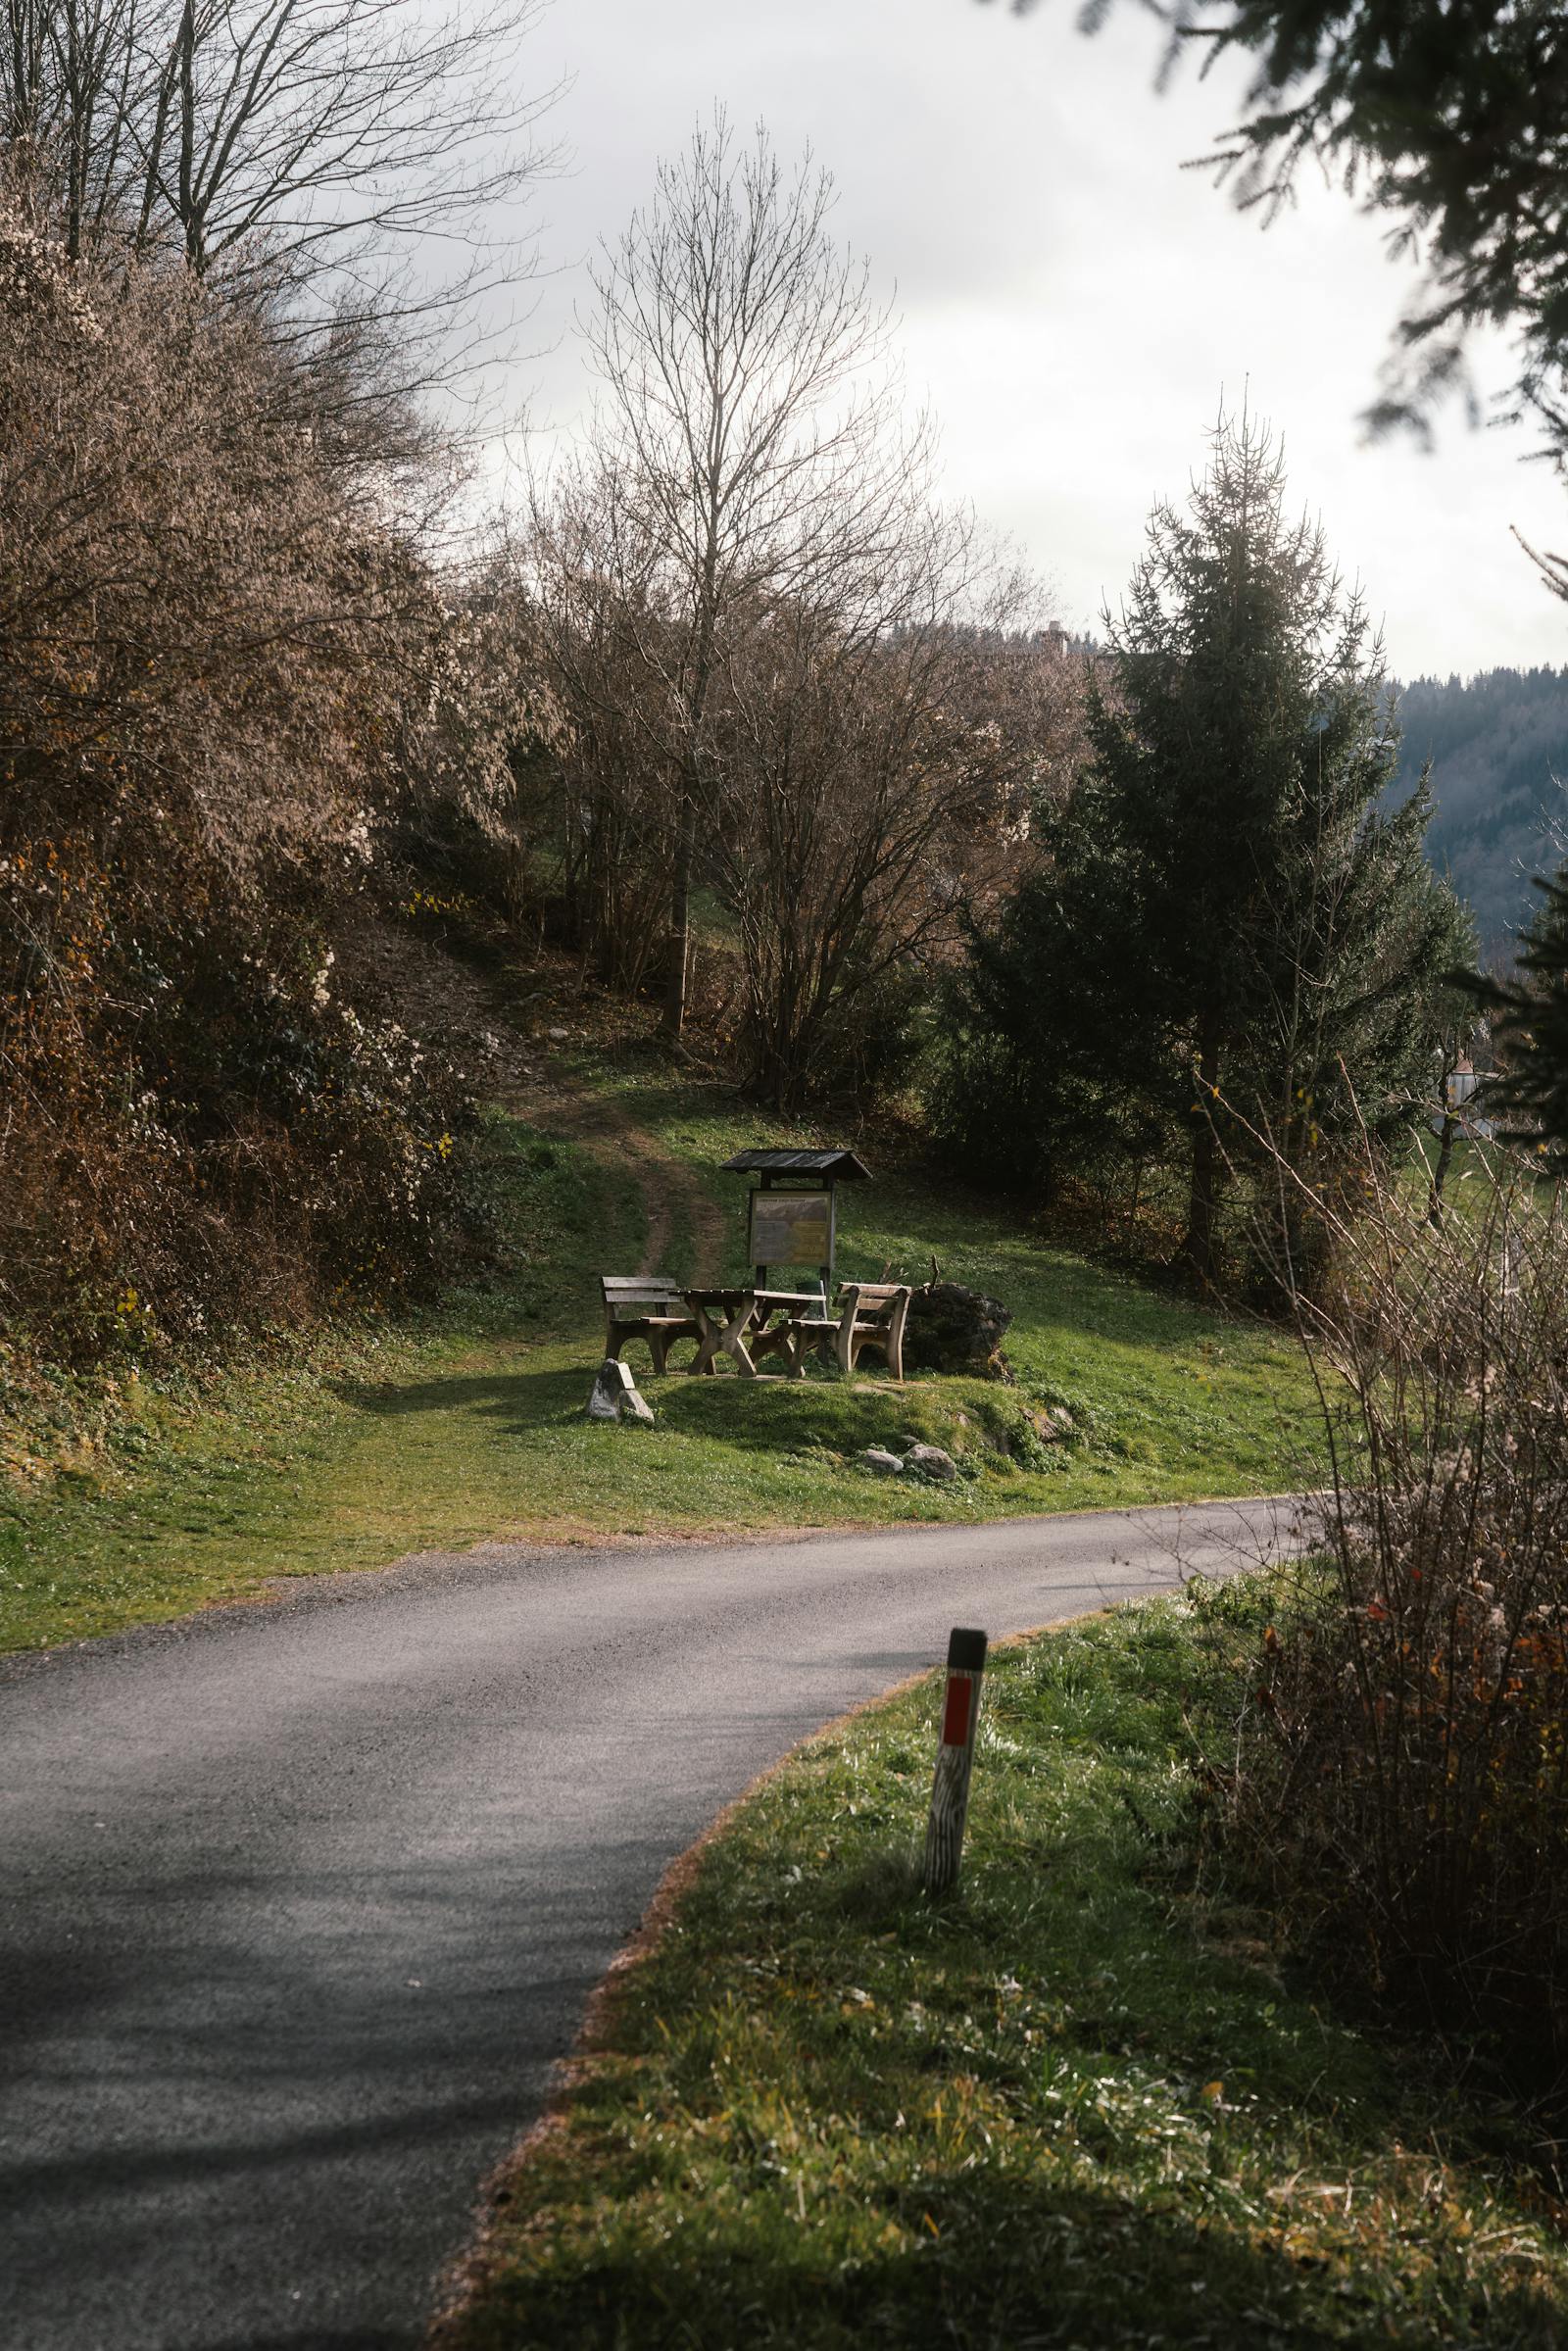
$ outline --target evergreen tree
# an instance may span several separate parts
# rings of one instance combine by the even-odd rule
[[[1493,1016],[1493,1041],[1504,1073],[1487,1084],[1487,1109],[1502,1113],[1504,1139],[1536,1145],[1552,1175],[1568,1175],[1568,864],[1553,877],[1539,882],[1544,898],[1525,935],[1518,958],[1520,977],[1510,983],[1479,982],[1476,992]]]
[[[1266,1133],[1303,1171],[1361,1120],[1407,1119],[1428,1079],[1444,972],[1469,954],[1468,921],[1424,859],[1425,785],[1388,815],[1378,812],[1398,753],[1378,649],[1358,598],[1345,594],[1316,526],[1286,518],[1283,464],[1266,431],[1221,419],[1209,468],[1183,513],[1163,504],[1151,516],[1147,550],[1119,614],[1105,616],[1109,655],[1090,696],[1091,761],[1067,803],[1043,820],[1044,861],[990,939],[977,939],[959,996],[959,1038],[943,1104],[944,1124],[968,1136],[1005,1120],[1007,1171],[1049,1175],[1086,1153],[1135,1154],[1184,1139],[1188,1199],[1183,1254],[1200,1282],[1216,1273],[1216,1218],[1228,1168],[1250,1155],[1249,1129]]]

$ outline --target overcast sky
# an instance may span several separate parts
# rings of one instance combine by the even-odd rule
[[[837,229],[897,296],[910,397],[929,401],[941,423],[947,487],[1014,538],[1054,584],[1062,620],[1088,628],[1137,562],[1150,504],[1184,489],[1221,398],[1250,401],[1284,435],[1294,498],[1321,514],[1337,559],[1383,617],[1392,670],[1401,676],[1568,661],[1568,609],[1550,599],[1508,534],[1510,523],[1548,547],[1568,540],[1562,499],[1520,430],[1470,432],[1456,413],[1443,420],[1435,457],[1396,443],[1363,447],[1355,416],[1367,401],[1411,271],[1384,256],[1384,224],[1320,185],[1266,233],[1183,163],[1232,119],[1237,73],[1153,93],[1159,29],[1128,0],[1098,39],[1075,32],[1073,0],[1047,0],[1026,19],[978,0],[555,0],[519,61],[528,78],[574,77],[547,126],[567,150],[566,171],[539,200],[544,276],[514,384],[541,449],[581,416],[591,384],[570,321],[586,297],[585,257],[649,195],[658,159],[681,147],[716,98],[746,126],[761,119],[787,161],[808,144],[838,182]],[[1506,381],[1505,353],[1492,351],[1492,381]]]

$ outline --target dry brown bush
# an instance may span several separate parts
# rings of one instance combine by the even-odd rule
[[[1313,1513],[1322,1550],[1332,1565],[1331,1596],[1267,1635],[1249,1764],[1238,1780],[1237,1811],[1250,1847],[1268,1856],[1286,1902],[1393,1996],[1419,1999],[1443,2020],[1491,2020],[1560,2090],[1568,2058],[1568,1200],[1517,1156],[1480,1148],[1434,1223],[1428,1186],[1366,1164],[1356,1206],[1323,1206],[1341,1274],[1327,1295],[1301,1308],[1333,1437],[1335,1484]]]
[[[418,552],[392,519],[411,436],[394,414],[358,416],[353,447],[320,415],[260,318],[217,297],[176,265],[70,261],[42,220],[14,199],[0,206],[0,1311],[8,1330],[79,1359],[241,1319],[302,1313],[348,1281],[383,1288],[417,1264],[452,1200],[453,1094],[428,1085],[407,1041],[338,1003],[322,942],[324,907],[363,872],[379,785],[437,611]]]
[[[391,522],[388,483],[372,462],[333,463],[302,388],[257,320],[209,294],[180,269],[156,264],[122,270],[69,263],[38,226],[14,211],[0,218],[0,636],[4,662],[0,724],[9,835],[74,833],[86,837],[131,888],[165,898],[172,861],[198,890],[208,873],[254,875],[263,864],[354,846],[394,716],[405,631],[428,619],[428,585]]]

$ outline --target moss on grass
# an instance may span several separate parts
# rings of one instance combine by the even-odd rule
[[[919,1894],[915,1867],[940,1695],[931,1682],[814,1742],[750,1800],[712,1847],[654,1954],[628,1974],[559,2127],[507,2183],[478,2298],[452,2331],[464,2351],[850,2350],[850,2346],[1107,2347],[1549,2346],[1562,2340],[1568,2261],[1521,2128],[1455,2084],[1433,2050],[1382,2042],[1351,2027],[1205,1860],[1191,1770],[1193,1722],[1220,1723],[1268,1589],[1141,1605],[1001,1652],[988,1679],[962,1889],[940,1907]]]

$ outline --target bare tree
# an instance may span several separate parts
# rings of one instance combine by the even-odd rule
[[[173,246],[199,275],[219,273],[264,293],[298,318],[345,313],[362,320],[458,309],[484,286],[519,270],[522,251],[496,226],[550,159],[534,143],[534,126],[556,92],[526,95],[515,85],[515,50],[537,15],[540,0],[488,0],[436,16],[418,0],[8,0],[0,70],[0,143],[59,179],[68,251],[75,258],[110,227],[138,251]]]
[[[541,601],[553,653],[582,717],[603,716],[611,670],[583,657],[605,632],[590,616],[595,606],[614,605],[620,653],[612,671],[641,763],[661,779],[668,826],[669,908],[664,1025],[678,1036],[686,1014],[691,898],[701,840],[715,819],[721,782],[713,734],[726,632],[762,606],[792,604],[854,634],[893,617],[879,602],[928,506],[931,446],[924,418],[906,424],[897,372],[889,364],[890,313],[871,294],[867,266],[835,244],[828,231],[833,181],[808,159],[786,174],[761,128],[744,148],[720,111],[679,161],[662,166],[654,200],[604,257],[595,278],[598,310],[585,331],[602,390],[589,444],[535,500]]]
[[[68,252],[79,257],[108,216],[131,203],[138,176],[138,154],[131,126],[143,73],[134,38],[135,0],[6,0],[4,59],[0,67],[0,142],[8,153],[26,154],[35,171],[48,160],[58,174]]]
[[[1016,617],[1021,586],[963,526],[952,522],[920,543],[904,589],[907,614],[896,628],[846,630],[796,603],[772,611],[729,655],[724,740],[726,793],[711,855],[720,892],[738,918],[744,978],[743,1042],[751,1083],[779,1106],[795,1106],[826,1085],[856,1084],[898,1045],[911,1000],[931,996],[934,971],[956,951],[965,915],[1017,878],[1035,794],[1050,787],[1054,757],[1076,742],[1076,695],[1040,689],[1068,679],[1027,637],[1005,635],[994,624]]]

